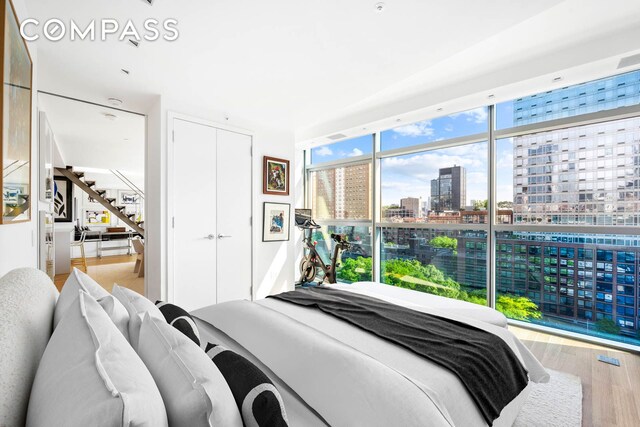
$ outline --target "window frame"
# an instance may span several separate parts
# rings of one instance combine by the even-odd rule
[[[372,257],[372,281],[380,282],[381,234],[382,228],[401,228],[445,230],[475,230],[486,232],[487,306],[496,307],[496,296],[499,286],[496,275],[498,233],[504,232],[551,233],[568,233],[596,235],[592,242],[585,241],[580,244],[599,244],[599,238],[608,238],[615,242],[616,236],[640,236],[640,226],[543,224],[502,224],[497,219],[497,140],[589,125],[601,124],[618,120],[640,118],[640,105],[627,106],[501,129],[497,129],[496,111],[497,103],[477,107],[488,108],[487,132],[381,151],[381,134],[388,128],[355,136],[371,135],[373,147],[371,154],[310,165],[311,149],[305,150],[304,183],[304,202],[307,207],[312,205],[308,185],[311,172],[344,166],[371,163],[372,183],[371,206],[372,218],[368,220],[330,220],[316,221],[321,225],[347,225],[371,227]],[[488,176],[487,201],[488,223],[470,224],[408,223],[385,223],[381,217],[381,161],[387,158],[462,146],[487,141]],[[606,339],[580,333],[562,330],[547,326],[508,319],[510,324],[531,328],[624,349],[640,350],[640,346]],[[640,322],[640,297],[636,296],[637,321]],[[575,251],[575,260],[588,261],[579,256],[580,251]],[[513,252],[515,256],[518,242],[514,241]],[[595,252],[589,261],[597,262]],[[355,138],[351,136],[334,142]],[[590,249],[582,248],[583,255]],[[640,247],[630,246],[640,252]],[[594,304],[594,299],[586,299]],[[585,308],[577,306],[577,311]],[[596,292],[592,285],[591,292]],[[640,285],[636,291],[640,293]],[[577,146],[575,152],[580,152]]]

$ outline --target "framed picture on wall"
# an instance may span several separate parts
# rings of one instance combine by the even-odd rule
[[[54,176],[54,216],[55,222],[73,222],[73,183],[68,178],[60,176]]]
[[[134,191],[126,190],[120,190],[118,194],[119,205],[136,205],[141,203],[141,199],[139,194]]]
[[[264,208],[263,231],[263,242],[289,241],[290,223],[290,204],[264,202]]]
[[[264,156],[263,177],[263,194],[280,195],[288,196],[290,192],[289,190],[290,172],[290,162],[287,160]]]
[[[105,210],[85,210],[85,224],[105,224],[110,225],[111,219],[110,212]]]

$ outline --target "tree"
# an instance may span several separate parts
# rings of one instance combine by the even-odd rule
[[[432,265],[423,265],[417,260],[409,260],[393,259],[382,262],[383,279],[385,283],[413,290],[457,299],[480,305],[486,305],[487,298],[485,289],[468,292],[462,289],[461,285]],[[496,308],[511,319],[521,320],[540,319],[542,315],[537,305],[528,298],[506,294],[498,296],[496,303]]]
[[[598,321],[597,320],[596,324],[596,329],[600,332],[617,335],[620,333],[620,328],[617,323],[610,319],[602,319]]]
[[[513,209],[513,202],[509,201],[501,201],[497,203],[497,207],[503,209]]]
[[[343,259],[341,268],[337,271],[337,279],[349,282],[368,281],[372,280],[371,274],[372,268],[372,259],[368,257],[361,257]]]
[[[518,320],[539,319],[543,316],[542,315],[537,305],[532,301],[525,297],[515,296],[504,294],[497,297],[496,302],[496,309],[501,312],[510,319]]]
[[[486,200],[478,200],[474,202],[474,205],[473,210],[476,211],[483,210],[487,210],[488,204],[488,200],[484,199]]]
[[[435,248],[449,249],[453,251],[454,254],[457,254],[457,250],[458,244],[457,239],[445,236],[438,236],[429,241],[429,245]]]
[[[386,284],[412,290],[456,299],[480,305],[486,305],[487,296],[485,290],[464,291],[460,284],[433,265],[424,265],[417,260],[397,259],[383,260],[381,264],[382,280]],[[522,320],[539,319],[543,316],[534,302],[525,297],[507,294],[501,294],[496,301],[496,308],[511,319]],[[349,282],[366,281],[371,281],[372,258],[358,257],[343,260],[342,268],[338,272],[338,279]]]

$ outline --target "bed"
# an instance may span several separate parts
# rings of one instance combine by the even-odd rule
[[[282,390],[291,425],[345,425],[424,425],[427,418],[432,426],[478,426],[487,425],[473,401],[461,383],[451,372],[408,351],[349,324],[316,310],[293,305],[276,299],[266,299],[252,303],[245,301],[227,303],[192,311],[204,341],[220,342],[251,359],[267,372]],[[416,295],[406,290],[369,282],[350,285],[331,285],[330,288],[374,297],[419,311],[460,321],[497,335],[507,343],[526,368],[531,382],[547,382],[549,377],[544,368],[521,342],[506,329],[506,320],[503,315],[489,308],[429,295]],[[494,426],[511,426],[530,392],[529,384],[501,413]]]
[[[306,307],[275,298],[269,298],[255,302],[237,301],[202,308],[192,312],[203,350],[210,343],[221,345],[246,358],[266,374],[280,392],[290,426],[424,426],[478,426],[489,425],[467,387],[449,370],[404,348],[317,309]],[[24,269],[15,271],[0,279],[0,372],[0,426],[24,425],[28,409],[36,387],[38,366],[55,339],[50,336],[56,321],[54,314],[61,306],[57,291],[46,275],[35,270]],[[496,337],[507,347],[527,373],[525,387],[502,409],[493,426],[511,426],[530,392],[531,382],[546,382],[549,377],[544,368],[520,341],[507,330],[504,316],[488,308],[369,282],[350,285],[331,285],[326,292],[337,292],[341,295],[372,297],[412,311],[467,325]],[[140,331],[139,344],[134,342],[130,323],[121,327],[134,349],[144,341]],[[144,325],[155,322],[146,311],[146,316],[131,316]],[[115,329],[118,324],[109,326],[125,347],[130,345]],[[62,320],[60,328],[70,328],[70,322]],[[128,348],[128,357],[137,359],[133,350]],[[170,405],[163,393],[168,415]],[[97,303],[91,302],[96,310],[102,311]],[[145,399],[144,394],[139,393],[138,399]],[[69,388],[77,388],[71,380]],[[50,389],[42,401],[52,394]]]

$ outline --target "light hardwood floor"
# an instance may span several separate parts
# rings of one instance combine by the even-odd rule
[[[545,367],[579,376],[582,380],[583,388],[583,427],[640,427],[640,355],[522,328],[511,326],[510,330],[521,339]],[[109,291],[114,283],[128,287],[144,295],[144,278],[139,278],[133,271],[135,260],[135,256],[119,256],[87,259],[89,275]],[[597,356],[601,354],[617,358],[621,361],[621,366],[617,367],[597,361]],[[56,285],[60,290],[68,275],[56,276]]]
[[[524,342],[545,367],[579,376],[582,380],[583,390],[583,426],[608,427],[640,427],[640,355],[526,329],[511,326],[509,329]],[[618,367],[597,361],[597,355],[605,355],[619,359],[622,365]]]
[[[123,255],[121,256],[112,256],[100,258],[87,258],[88,274],[108,291],[110,292],[114,283],[133,290],[144,295],[144,278],[140,278],[134,270],[136,255],[129,256]],[[54,282],[59,291],[61,290],[69,274],[63,274],[61,275],[56,275]]]

